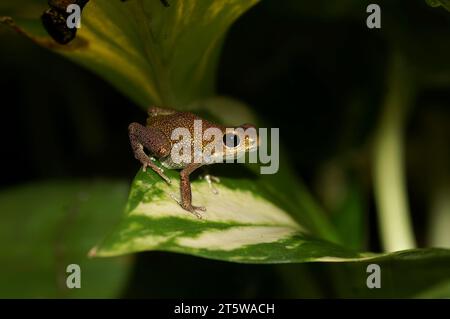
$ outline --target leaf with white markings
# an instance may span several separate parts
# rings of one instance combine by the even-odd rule
[[[219,191],[215,195],[206,181],[197,180],[192,183],[192,188],[194,204],[200,204],[207,207],[207,211],[202,213],[203,218],[199,219],[179,206],[176,200],[179,195],[178,173],[171,171],[165,172],[173,181],[170,186],[152,171],[144,172],[140,171],[133,182],[125,217],[117,228],[100,246],[93,249],[90,254],[97,256],[112,256],[147,250],[163,250],[186,253],[216,259],[243,262],[271,263],[325,260],[330,256],[336,259],[356,258],[360,255],[330,243],[310,238],[308,230],[294,220],[286,211],[275,205],[263,195],[266,191],[255,181],[243,179],[236,181],[230,178],[221,178],[221,184],[213,186]]]

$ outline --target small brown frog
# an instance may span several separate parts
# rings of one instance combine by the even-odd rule
[[[206,211],[204,207],[193,206],[190,181],[189,177],[191,173],[201,166],[225,161],[230,158],[239,158],[247,152],[257,150],[258,142],[255,129],[255,134],[239,134],[238,130],[232,129],[206,121],[192,113],[186,112],[179,112],[175,110],[156,107],[150,107],[148,112],[147,126],[132,122],[129,126],[129,137],[135,157],[142,163],[144,172],[148,166],[170,185],[170,179],[165,175],[163,170],[154,163],[156,157],[164,167],[170,169],[181,169],[180,178],[181,207],[200,218],[202,216],[196,211]],[[213,139],[205,141],[202,136],[201,141],[190,140],[191,159],[195,159],[195,154],[209,152],[212,156],[206,157],[199,162],[195,160],[178,162],[172,158],[172,148],[181,145],[172,139],[172,135],[175,129],[187,129],[193,137],[195,133],[195,123],[201,123],[202,133],[209,128],[220,129],[221,139],[217,141]],[[248,124],[238,126],[244,131],[255,126]],[[151,154],[151,158],[144,152],[144,147]],[[211,146],[216,146],[212,150]]]

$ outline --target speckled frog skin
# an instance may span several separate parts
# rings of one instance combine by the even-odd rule
[[[254,138],[247,136],[241,141],[233,131],[222,126],[203,119],[193,113],[185,112],[180,112],[170,109],[155,107],[150,107],[148,111],[148,117],[146,126],[136,123],[129,124],[129,137],[135,157],[142,163],[144,172],[148,166],[168,183],[170,183],[170,179],[164,174],[163,170],[154,163],[152,158],[156,158],[161,162],[163,166],[169,169],[181,169],[180,178],[181,207],[200,218],[202,216],[196,211],[205,211],[206,207],[193,206],[189,175],[198,168],[213,163],[210,161],[202,161],[174,162],[171,155],[172,148],[181,144],[176,141],[172,140],[172,134],[176,128],[187,129],[191,135],[193,138],[195,132],[194,128],[196,120],[200,120],[202,131],[203,133],[209,128],[219,129],[222,134],[222,138],[220,141],[214,140],[204,140],[202,138],[194,143],[194,138],[190,139],[191,147],[191,159],[193,159],[196,153],[207,151],[212,147],[216,146],[215,151],[211,152],[215,162],[222,162],[229,157],[237,158],[248,152],[256,149],[258,142],[256,137]],[[238,126],[244,130],[255,126],[248,124]],[[146,154],[144,149],[148,150],[151,157]]]

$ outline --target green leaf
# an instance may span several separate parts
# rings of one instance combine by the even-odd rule
[[[285,263],[315,261],[381,261],[393,258],[405,258],[405,255],[399,253],[379,255],[371,254],[362,254],[311,236],[309,230],[289,216],[287,212],[271,202],[271,196],[262,185],[254,181],[221,177],[221,183],[215,186],[220,194],[214,194],[206,182],[198,179],[192,183],[193,200],[194,204],[207,206],[207,210],[201,220],[180,207],[177,202],[179,191],[178,174],[173,171],[165,171],[172,181],[171,185],[166,184],[158,175],[151,171],[144,172],[140,171],[133,182],[125,215],[121,222],[111,234],[97,247],[93,248],[91,254],[95,256],[114,256],[149,250],[162,250],[189,254],[214,259],[246,263]],[[423,253],[407,252],[411,258],[432,257]],[[450,250],[442,250],[444,255],[450,257]]]
[[[179,189],[178,172],[167,170],[166,174],[171,178],[173,184],[169,185],[151,170],[144,172],[140,171],[133,182],[126,211],[126,215],[116,229],[100,246],[93,249],[92,256],[113,256],[148,250],[162,250],[185,253],[215,259],[240,262],[273,263],[312,261],[316,260],[358,258],[358,254],[330,243],[311,238],[308,230],[294,220],[286,211],[272,203],[270,194],[259,182],[243,176],[239,179],[222,177],[219,185],[214,185],[219,193],[214,195],[206,181],[198,179],[192,182],[193,204],[206,206],[207,211],[202,214],[204,219],[199,219],[179,206],[175,199],[179,198]]]
[[[225,33],[231,24],[243,13],[259,0],[249,0],[183,1],[179,0],[170,0],[170,7],[163,6],[159,0],[132,0],[125,2],[117,0],[100,0],[90,1],[83,10],[81,25],[75,40],[68,45],[58,45],[47,35],[40,21],[40,16],[46,7],[44,0],[39,7],[34,0],[14,2],[4,9],[5,14],[12,13],[15,21],[4,17],[0,21],[13,26],[39,44],[61,54],[96,73],[105,79],[145,109],[151,104],[171,106],[180,109],[196,99],[213,95],[216,66]]]
[[[0,193],[0,286],[0,298],[103,298],[118,297],[126,282],[132,261],[128,258],[98,259],[90,259],[87,255],[89,248],[96,244],[113,225],[117,223],[126,201],[127,186],[121,182],[41,182],[13,188]],[[66,285],[66,269],[69,264],[78,264],[81,269],[81,289],[68,289]]]
[[[270,201],[271,196],[261,183],[243,175],[238,179],[221,177],[221,183],[215,186],[220,194],[213,194],[206,181],[197,179],[192,183],[193,201],[194,205],[204,205],[208,210],[202,214],[202,220],[184,210],[178,205],[179,195],[178,173],[167,169],[165,173],[172,179],[172,184],[168,185],[153,171],[140,171],[133,182],[125,214],[120,223],[110,235],[91,251],[91,255],[100,257],[115,256],[150,250],[167,251],[188,254],[213,259],[244,263],[287,263],[316,261],[335,262],[400,262],[438,259],[440,265],[450,262],[450,250],[440,249],[422,249],[386,254],[378,254],[358,253],[335,244],[311,236],[309,230],[295,220],[284,210]],[[450,270],[441,272],[441,276],[450,276]]]

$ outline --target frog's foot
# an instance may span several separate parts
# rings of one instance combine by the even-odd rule
[[[204,212],[206,211],[206,208],[201,206],[197,206],[189,205],[185,207],[182,206],[184,205],[181,205],[183,209],[184,209],[195,215],[197,218],[202,219],[202,215],[197,211]]]
[[[208,174],[203,174],[205,175],[201,175],[200,178],[205,180],[208,184],[209,187],[213,193],[213,194],[218,195],[219,193],[219,191],[214,187],[213,183],[220,183],[220,179],[218,177]]]
[[[168,177],[164,174],[164,170],[153,163],[154,162],[150,159],[151,160],[145,161],[141,164],[143,165],[142,168],[145,173],[146,170],[148,166],[169,184],[171,184],[171,181],[169,177]]]
[[[185,210],[191,213],[197,217],[197,218],[202,219],[202,215],[197,211],[204,212],[206,211],[206,208],[201,206],[193,206],[192,204],[188,204],[184,205],[180,200],[179,201],[175,194],[170,193],[169,196],[174,200]]]

